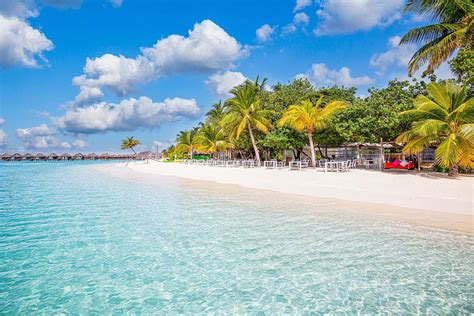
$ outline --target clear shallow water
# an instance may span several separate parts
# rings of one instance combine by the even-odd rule
[[[234,192],[228,189],[218,192],[204,184],[197,186],[175,179],[165,179],[153,185],[117,179],[94,169],[92,164],[74,162],[70,163],[14,163],[0,164],[0,314],[105,313],[194,313],[198,312],[257,313],[349,313],[435,313],[468,314],[474,312],[474,243],[472,238],[464,235],[382,221],[307,203],[267,198],[260,192],[256,196],[245,190]]]

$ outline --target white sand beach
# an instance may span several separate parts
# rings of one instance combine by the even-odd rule
[[[280,193],[289,194],[289,198],[295,198],[296,195],[321,199],[328,199],[346,206],[348,202],[359,206],[364,205],[363,210],[382,210],[386,213],[399,216],[410,217],[412,222],[422,223],[437,227],[458,229],[463,231],[474,232],[473,190],[474,186],[474,177],[464,176],[454,179],[441,175],[423,173],[419,174],[402,172],[384,172],[360,170],[353,170],[347,173],[329,173],[313,170],[298,171],[278,170],[270,170],[262,168],[245,169],[241,168],[221,168],[171,163],[154,162],[150,160],[149,163],[137,162],[132,162],[126,168],[124,163],[114,166],[107,171],[117,174],[126,170],[135,180],[141,177],[170,176],[194,180],[207,181],[229,185],[236,185],[251,189],[268,190]]]

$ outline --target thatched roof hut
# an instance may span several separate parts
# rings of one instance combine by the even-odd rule
[[[23,160],[34,160],[35,157],[31,154],[29,153],[25,153],[22,157]]]
[[[24,157],[19,153],[15,153],[11,156],[11,160],[20,160]]]
[[[11,160],[12,154],[8,153],[3,153],[0,157],[1,160]]]
[[[35,156],[35,160],[45,160],[47,159],[47,155],[46,155],[42,153],[37,153]]]
[[[58,160],[59,158],[59,156],[58,155],[54,153],[50,153],[47,157],[48,160]]]
[[[59,156],[60,160],[71,160],[72,158],[71,154],[67,153],[64,153]]]
[[[82,160],[84,159],[84,155],[81,153],[77,153],[73,155],[72,158],[74,160]]]
[[[98,156],[96,155],[98,154],[92,153],[84,155],[84,159],[89,160],[96,160]]]

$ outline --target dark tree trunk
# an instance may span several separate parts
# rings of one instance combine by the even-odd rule
[[[326,159],[330,160],[330,159],[327,155],[323,154],[322,150],[319,143],[318,145],[317,143],[317,147],[321,157]]]

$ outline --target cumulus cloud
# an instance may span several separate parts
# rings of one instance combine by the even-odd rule
[[[38,59],[46,61],[43,55],[44,51],[50,51],[53,47],[53,43],[42,33],[38,30],[33,28],[26,22],[14,16],[7,17],[0,14],[0,65],[3,67],[10,67],[16,65],[30,67],[37,67],[39,64]]]
[[[21,128],[16,130],[16,137],[21,140],[24,148],[29,149],[40,150],[60,148],[66,149],[73,148],[84,148],[88,145],[85,141],[81,140],[77,140],[71,143],[67,142],[61,142],[57,136],[56,130],[49,127],[45,124],[43,124],[38,126],[29,128]]]
[[[258,41],[263,43],[264,42],[268,41],[272,36],[275,31],[276,27],[274,25],[273,27],[268,24],[265,24],[256,30],[256,36]]]
[[[294,24],[297,25],[308,25],[309,23],[309,17],[306,13],[302,12],[295,14],[294,19]]]
[[[400,36],[394,36],[389,38],[388,43],[389,47],[387,51],[378,54],[374,54],[369,61],[369,65],[374,68],[378,69],[378,74],[382,76],[388,67],[392,66],[403,67],[407,67],[408,64],[411,58],[416,51],[417,48],[415,44],[409,44],[399,45],[401,38]]]
[[[200,111],[195,99],[168,98],[161,102],[154,102],[149,98],[143,96],[138,99],[131,98],[124,100],[117,104],[102,102],[82,107],[78,107],[67,109],[64,115],[60,117],[53,117],[52,120],[55,126],[66,132],[87,134],[94,133],[101,133],[109,131],[125,131],[134,130],[140,128],[155,128],[166,122],[170,122],[178,120],[184,117],[193,117],[198,115]]]
[[[338,70],[330,69],[323,63],[313,64],[310,70],[305,74],[300,74],[295,77],[304,77],[309,79],[314,85],[319,86],[323,86],[342,85],[348,87],[352,87],[365,86],[373,83],[373,79],[368,76],[352,77],[350,68],[346,67],[342,67]]]
[[[388,1],[370,0],[352,0],[349,5],[348,2],[343,0],[327,0],[316,13],[320,20],[320,22],[315,30],[316,35],[325,35],[349,33],[361,30],[368,30],[377,26],[386,26],[401,18],[404,0],[392,0]]]
[[[8,145],[8,137],[6,133],[3,129],[0,129],[0,148],[5,147]],[[0,117],[0,126],[2,126],[5,122],[4,118]]]
[[[108,54],[93,59],[87,58],[84,68],[84,74],[73,79],[73,84],[80,87],[86,87],[100,89],[104,86],[118,95],[125,95],[135,89],[136,85],[148,82],[159,77],[190,73],[207,73],[219,70],[235,68],[234,62],[247,55],[248,49],[244,47],[234,38],[213,22],[209,20],[205,20],[195,24],[193,29],[189,31],[187,37],[180,35],[171,35],[158,41],[151,47],[141,49],[141,54],[133,58]]]
[[[33,17],[38,15],[38,11],[35,4],[34,0],[22,0],[10,1],[0,1],[0,15],[8,17],[17,17],[23,19],[25,19],[29,17]]]
[[[303,9],[311,5],[312,3],[312,1],[310,0],[297,0],[293,12],[295,12]]]
[[[221,72],[211,75],[206,82],[207,85],[217,97],[223,98],[227,98],[232,95],[228,92],[236,86],[246,81],[247,79],[242,73],[238,72],[227,71],[225,72]]]

